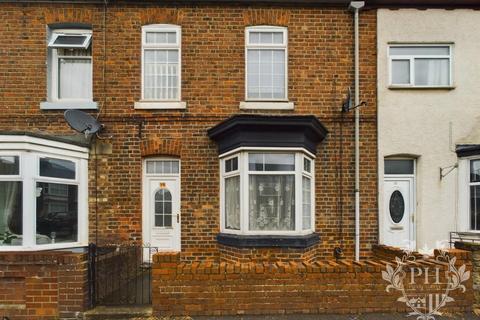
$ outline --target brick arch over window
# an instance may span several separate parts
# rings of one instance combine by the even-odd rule
[[[141,21],[141,25],[158,24],[168,24],[181,25],[185,13],[181,10],[175,9],[151,8],[145,9],[147,10],[142,10],[139,14],[139,21]]]
[[[141,146],[141,157],[156,156],[165,156],[180,157],[182,150],[182,142],[178,139],[169,139],[154,138],[142,141]]]
[[[66,23],[70,22],[75,23],[89,24],[90,25],[93,23],[95,12],[93,9],[83,9],[77,8],[59,9],[53,8],[51,9],[47,9],[44,14],[45,24],[49,25],[59,23]]]
[[[243,16],[245,25],[249,26],[260,25],[284,26],[288,26],[290,16],[288,12],[283,11],[279,10],[263,9],[259,9],[253,10],[245,11]]]

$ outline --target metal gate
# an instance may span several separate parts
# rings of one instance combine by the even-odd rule
[[[114,245],[98,246],[94,244],[89,244],[89,290],[91,306],[124,305],[144,305],[151,304],[152,296],[151,292],[152,288],[152,275],[151,260],[153,253],[158,252],[157,248],[147,246],[133,245]]]

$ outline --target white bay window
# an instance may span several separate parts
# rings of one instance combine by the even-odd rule
[[[72,247],[86,245],[87,239],[87,148],[36,138],[27,137],[19,139],[15,136],[1,136],[0,141],[11,149],[0,149],[0,251],[26,249],[48,249]]]
[[[240,151],[221,160],[222,176],[222,232],[244,234],[304,234],[313,232],[313,174],[313,160],[310,155],[302,152],[278,151]]]

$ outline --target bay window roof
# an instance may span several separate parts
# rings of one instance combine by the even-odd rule
[[[258,115],[236,115],[222,122],[208,130],[208,136],[217,143],[219,153],[222,154],[241,147],[273,147],[286,148],[290,147],[303,148],[315,155],[317,144],[325,138],[328,132],[321,122],[315,116],[280,116]]]

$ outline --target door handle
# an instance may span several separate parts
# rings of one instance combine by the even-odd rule
[[[179,223],[180,218],[180,214],[176,214],[177,219],[177,223]]]

